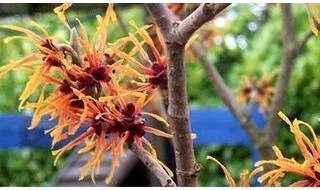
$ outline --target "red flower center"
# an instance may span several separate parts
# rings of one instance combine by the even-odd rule
[[[63,65],[58,61],[54,59],[50,58],[49,54],[45,52],[41,50],[40,51],[43,55],[44,53],[43,61],[51,66],[60,67]],[[50,50],[54,52],[58,52],[58,50],[54,45],[52,42],[52,40],[46,39],[44,43],[41,44],[41,46]]]
[[[153,72],[151,77],[149,78],[149,82],[152,86],[154,88],[160,85],[165,82],[167,78],[166,73],[166,68],[163,64],[158,62],[154,62],[151,68]]]
[[[87,71],[90,75],[91,74],[94,79],[98,81],[103,81],[108,82],[112,79],[111,78],[108,74],[105,68],[106,67],[95,67],[91,68],[88,68]]]
[[[107,123],[107,122],[100,118],[98,120],[94,120],[92,125],[91,125],[95,130],[96,135],[100,135],[103,130],[108,134],[113,133],[117,133],[121,136],[123,136],[127,131],[131,132],[129,134],[128,141],[132,141],[134,136],[142,137],[145,133],[144,127],[145,125],[145,121],[141,116],[140,114],[135,114],[135,105],[131,103],[128,103],[123,110],[119,111],[123,114],[124,118],[120,121],[116,121],[115,119],[112,123]]]

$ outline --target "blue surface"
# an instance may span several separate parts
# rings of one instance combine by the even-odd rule
[[[197,137],[194,142],[197,146],[214,144],[231,145],[248,145],[252,144],[249,136],[243,129],[240,124],[230,112],[225,108],[202,108],[198,109],[191,109],[190,113],[191,119],[192,132],[197,134]],[[252,117],[254,122],[261,130],[264,126],[264,120],[262,115],[258,111],[256,107],[252,113]]]
[[[201,146],[214,144],[227,145],[245,145],[250,147],[252,146],[252,142],[249,136],[243,129],[240,124],[226,108],[198,108],[196,109],[191,109],[190,113],[191,121],[191,125],[193,133],[196,133],[197,137],[194,141],[195,146]],[[31,116],[29,116],[18,114],[0,114],[0,149],[20,148],[24,147],[45,148],[50,147],[51,141],[49,135],[44,135],[44,130],[45,130],[55,125],[56,121],[49,121],[48,118],[43,118],[40,124],[36,129],[30,130],[27,129],[31,122]],[[258,112],[258,108],[255,108],[252,114],[252,118],[256,125],[260,129],[264,127],[264,120],[262,115]],[[257,154],[253,153],[255,160],[258,159]]]
[[[23,141],[25,134],[23,131],[27,126],[26,124],[29,122],[29,118],[25,116],[21,115],[10,114],[6,114],[4,115],[0,115],[0,148],[4,148],[19,147],[24,143]]]
[[[254,146],[248,134],[243,129],[240,124],[229,111],[227,108],[199,108],[193,109],[191,108],[190,113],[192,133],[196,133],[197,137],[194,141],[195,146],[202,146],[215,144],[236,146],[239,145],[244,145],[250,148],[253,162],[259,161],[259,155]],[[35,148],[50,148],[51,144],[51,139],[49,135],[45,135],[43,132],[56,124],[56,120],[50,121],[46,118],[43,118],[37,128],[32,130],[28,130],[32,118],[29,116],[18,114],[0,114],[0,149],[8,149],[28,147]],[[259,129],[263,129],[265,121],[263,115],[258,112],[258,107],[255,107],[251,115],[254,122]],[[58,144],[57,148],[78,136],[86,128],[85,126],[73,136]],[[259,186],[259,183],[255,180],[253,180],[253,186]]]

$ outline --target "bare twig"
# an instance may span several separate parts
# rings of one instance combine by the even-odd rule
[[[156,159],[152,157],[150,153],[139,148],[134,144],[133,143],[131,149],[135,154],[144,164],[149,170],[153,172],[155,176],[159,179],[160,183],[163,187],[176,187],[176,184],[162,167]]]
[[[187,100],[184,58],[184,47],[191,35],[207,21],[214,18],[217,14],[223,10],[228,5],[222,4],[203,4],[193,13],[181,22],[177,22],[177,17],[173,16],[171,12],[162,4],[146,4],[147,9],[160,29],[165,39],[167,46],[168,68],[167,67],[168,77],[168,101],[169,99],[168,114],[169,120],[173,135],[173,138],[175,153],[177,178],[179,186],[197,186],[197,177],[201,168],[199,164],[195,160],[193,145],[191,136],[191,132],[189,119],[188,98]]]
[[[186,86],[184,73],[183,52],[185,46],[175,42],[176,38],[175,34],[173,31],[177,29],[177,25],[174,23],[174,19],[171,15],[170,11],[162,4],[146,4],[147,9],[160,29],[167,43],[168,63],[168,101],[169,99],[168,114],[169,120],[172,131],[175,153],[177,178],[179,186],[197,186],[197,175],[200,170],[200,166],[196,163],[194,154],[193,145],[191,137],[191,132],[189,124],[188,101],[187,103]]]
[[[262,158],[265,159],[272,158],[273,155],[271,147],[273,145],[277,131],[277,118],[276,113],[280,110],[284,100],[284,98],[294,59],[305,45],[312,35],[312,31],[308,31],[298,43],[294,44],[292,21],[292,15],[290,5],[286,4],[281,4],[282,12],[282,25],[283,31],[282,38],[284,49],[283,51],[281,71],[277,83],[275,96],[271,105],[269,112],[269,118],[266,125],[266,129],[263,131],[258,131],[251,119],[241,112],[237,106],[232,96],[217,70],[212,63],[210,63],[206,56],[206,50],[196,41],[192,46],[192,50],[202,63],[210,79],[214,89],[215,89],[226,105],[237,119],[238,119],[242,126],[249,134],[252,138]]]
[[[294,48],[295,46],[293,30],[293,21],[291,8],[291,4],[281,4],[282,33],[283,51],[282,57],[282,61],[280,73],[278,77],[275,90],[275,94],[272,101],[269,112],[269,116],[266,125],[266,131],[271,139],[271,142],[274,142],[275,134],[277,134],[278,129],[277,122],[277,112],[279,112],[284,102],[284,99],[288,85],[289,79],[292,69],[294,56],[293,55]]]
[[[166,39],[170,38],[170,36],[169,36],[171,32],[173,23],[178,19],[173,15],[173,14],[164,4],[156,3],[152,3],[150,4],[145,4],[145,6],[146,8],[153,18],[155,22],[160,29],[162,33]]]
[[[225,84],[221,76],[213,64],[208,60],[206,50],[198,43],[200,42],[194,42],[191,48],[193,52],[199,59],[201,63],[205,69],[208,75],[212,85],[220,97],[232,113],[237,119],[241,124],[242,127],[247,131],[254,141],[259,141],[259,132],[255,126],[255,125],[251,120],[251,119],[248,120],[237,106],[237,105],[234,98],[228,88]]]
[[[249,102],[247,105],[244,115],[247,121],[251,120],[251,118],[254,106],[256,102],[257,90],[255,90],[251,93],[250,97]]]
[[[194,155],[193,145],[191,137],[191,131],[189,121],[189,116],[188,101],[186,91],[185,69],[183,60],[183,56],[184,46],[177,43],[168,43],[168,55],[169,59],[168,72],[168,100],[169,98],[168,114],[171,128],[172,128],[174,138],[173,140],[175,149],[176,161],[177,168],[176,169],[178,180],[178,184],[182,186],[197,186],[197,176],[200,170],[200,166],[196,163]]]
[[[307,43],[312,36],[314,36],[313,32],[310,29],[303,37],[295,46],[294,50],[293,51],[293,57],[296,58],[294,57],[298,56],[298,54]]]
[[[211,20],[221,12],[227,7],[231,4],[228,3],[224,4],[212,3],[208,3],[206,4],[202,4],[191,14],[180,23],[178,30],[179,37],[181,38],[180,41],[182,43],[186,43],[193,33],[197,30],[204,24],[210,20]]]

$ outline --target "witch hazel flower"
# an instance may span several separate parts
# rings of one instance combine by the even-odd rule
[[[276,156],[275,160],[261,160],[254,165],[258,167],[268,165],[274,166],[274,169],[270,170],[266,172],[261,172],[262,174],[258,179],[259,183],[264,183],[268,186],[280,186],[282,178],[289,174],[300,177],[301,179],[289,185],[295,187],[316,187],[320,186],[320,142],[311,125],[303,121],[296,119],[292,121],[282,112],[277,113],[281,119],[290,127],[290,132],[294,135],[296,143],[303,157],[302,161],[298,161],[294,158],[286,158],[277,146],[272,146]],[[311,138],[307,136],[305,132],[301,129],[304,128],[311,134]]]
[[[152,97],[151,89],[160,84],[165,77],[166,58],[153,48],[154,44],[145,31],[146,27],[138,28],[133,21],[131,25],[136,29],[135,33],[119,39],[112,43],[108,43],[108,26],[117,20],[112,4],[109,4],[104,17],[97,15],[98,24],[92,39],[83,24],[78,20],[80,30],[70,27],[65,13],[71,6],[71,4],[64,4],[54,9],[58,17],[70,32],[70,42],[55,36],[51,36],[40,24],[33,22],[31,24],[44,34],[38,34],[28,29],[19,26],[1,25],[0,28],[13,30],[22,33],[22,35],[6,38],[6,42],[17,39],[29,40],[33,42],[38,51],[10,63],[0,68],[0,77],[11,71],[22,72],[29,75],[29,79],[20,97],[20,104],[19,109],[33,109],[34,111],[30,129],[37,127],[43,117],[48,115],[52,119],[57,119],[57,124],[46,131],[52,137],[52,153],[56,158],[55,165],[62,154],[78,146],[83,146],[78,153],[83,154],[87,153],[91,156],[81,170],[80,180],[90,174],[93,182],[95,182],[95,175],[100,172],[99,167],[105,152],[110,152],[112,157],[111,170],[104,181],[110,183],[114,173],[119,164],[119,159],[124,153],[124,149],[133,145],[151,156],[172,176],[172,172],[157,157],[156,151],[145,137],[148,133],[170,139],[171,135],[147,125],[145,121],[145,117],[152,117],[168,126],[167,122],[161,117],[152,113],[144,112],[143,109]],[[151,47],[157,60],[150,68],[138,63],[133,57],[138,53],[146,55],[143,45],[144,43]],[[134,78],[148,83],[140,86],[139,90],[127,88],[126,83]],[[37,102],[29,102],[30,97],[40,92]],[[123,49],[131,42],[136,46],[128,52]],[[67,140],[74,136],[67,144],[61,145],[62,140]],[[141,43],[134,35],[138,35],[143,39]]]

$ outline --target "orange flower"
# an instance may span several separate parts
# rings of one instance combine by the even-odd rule
[[[260,168],[257,168],[250,173],[249,172],[248,170],[243,170],[240,175],[240,182],[238,186],[241,187],[250,187],[251,185],[251,181],[252,177],[256,175],[257,173],[261,172],[263,168],[262,167],[258,167]],[[221,163],[216,159],[210,156],[207,156],[207,159],[216,162],[222,169],[225,175],[225,177],[229,186],[231,187],[235,187],[237,186],[235,182],[227,168]]]
[[[315,35],[318,35],[320,28],[320,8],[319,4],[313,3],[306,3],[305,5],[308,16],[308,19],[310,26],[311,29]]]
[[[151,25],[139,28],[133,20],[128,23],[136,30],[135,34],[130,33],[129,36],[130,41],[134,44],[135,48],[128,54],[121,51],[116,51],[116,55],[135,67],[142,72],[145,77],[148,81],[140,81],[142,82],[132,81],[139,87],[135,90],[139,91],[157,87],[162,84],[166,82],[166,76],[167,60],[165,56],[161,55],[160,51],[156,46],[154,42],[147,31],[147,29],[151,27]],[[165,45],[164,40],[161,35],[157,28],[157,34],[160,44],[156,44],[161,46],[161,50],[165,49]],[[151,59],[146,51],[143,46],[145,43],[148,48],[150,48],[154,58],[155,58],[155,62]],[[138,53],[141,57],[142,61],[138,61],[132,57]],[[143,42],[139,42],[138,38],[142,38]]]
[[[267,111],[269,104],[269,99],[274,93],[274,89],[271,85],[271,80],[273,79],[275,72],[274,72],[270,74],[264,74],[258,82],[256,79],[252,78],[245,77],[243,81],[242,80],[242,85],[241,89],[240,94],[238,97],[238,101],[240,102],[244,102],[248,104],[253,101],[258,103],[263,111]]]
[[[166,58],[160,55],[153,42],[146,32],[146,27],[138,28],[134,22],[129,22],[137,31],[127,37],[120,38],[113,44],[107,42],[107,26],[117,19],[110,3],[104,17],[97,15],[98,23],[97,29],[92,40],[90,40],[86,30],[79,20],[80,30],[80,36],[75,28],[70,27],[64,14],[71,4],[64,4],[54,9],[54,11],[62,22],[70,31],[70,43],[61,43],[62,40],[55,37],[50,37],[47,31],[35,22],[31,24],[44,32],[44,37],[22,27],[3,25],[1,27],[21,32],[26,35],[7,38],[6,42],[16,38],[28,39],[34,42],[39,51],[11,63],[0,68],[0,77],[12,70],[23,72],[31,75],[27,84],[20,97],[20,108],[30,108],[35,110],[29,130],[37,127],[42,117],[46,115],[58,120],[57,124],[44,133],[49,133],[52,138],[52,149],[59,142],[66,139],[75,134],[81,128],[85,128],[84,132],[64,146],[51,152],[56,157],[55,164],[61,155],[84,142],[85,145],[78,154],[90,153],[91,157],[83,167],[81,172],[80,181],[91,172],[91,177],[94,183],[95,174],[99,173],[99,167],[105,152],[109,150],[112,154],[111,171],[104,182],[109,183],[115,170],[119,164],[119,157],[123,154],[125,146],[134,144],[139,148],[151,154],[167,171],[172,176],[172,172],[161,162],[157,159],[157,155],[150,142],[143,136],[148,133],[171,139],[171,135],[146,125],[145,116],[153,117],[168,126],[168,123],[162,118],[152,113],[144,112],[142,110],[152,97],[152,89],[165,79]],[[126,83],[133,78],[145,82],[138,90],[132,90],[126,87]],[[151,63],[142,45],[147,44],[152,50],[157,62]],[[149,69],[133,58],[138,53],[152,65]],[[28,99],[40,87],[41,91],[38,101],[30,103]],[[122,50],[129,42],[135,45],[128,54]],[[45,96],[45,91],[49,84],[55,89]],[[139,41],[135,35],[141,36],[143,42]],[[125,61],[131,64],[125,65]],[[142,74],[136,70],[142,71]]]
[[[305,122],[295,119],[291,122],[287,116],[283,112],[278,112],[279,117],[289,125],[291,133],[293,133],[295,140],[302,155],[304,159],[302,163],[297,161],[293,158],[290,159],[283,156],[283,155],[277,146],[272,146],[276,156],[276,160],[263,160],[256,163],[255,166],[262,166],[268,164],[275,166],[276,168],[263,174],[257,179],[261,183],[265,182],[267,186],[274,186],[280,184],[279,180],[287,174],[292,174],[298,176],[302,178],[302,180],[293,183],[289,186],[304,187],[313,187],[320,186],[320,143],[318,138],[314,132],[312,126]],[[312,138],[308,138],[305,133],[301,131],[301,127],[306,127],[310,131]]]
[[[92,180],[94,181],[94,175],[99,172],[98,168],[102,159],[102,156],[105,151],[110,151],[112,155],[111,171],[106,179],[106,183],[109,183],[117,166],[119,165],[119,158],[123,153],[124,147],[126,143],[135,143],[140,148],[145,150],[143,144],[145,144],[156,160],[157,159],[157,155],[150,142],[144,137],[145,133],[149,133],[168,138],[172,136],[168,134],[156,129],[145,125],[145,121],[143,115],[153,116],[155,118],[167,124],[162,118],[151,113],[146,113],[141,111],[142,107],[147,103],[146,94],[142,94],[133,102],[122,97],[102,97],[101,99],[105,101],[105,104],[97,101],[92,102],[92,98],[73,88],[75,94],[84,102],[85,108],[84,114],[89,127],[86,133],[83,134],[60,149],[53,152],[57,160],[61,154],[73,148],[84,140],[86,143],[85,147],[80,150],[79,153],[85,153],[89,151],[94,152],[86,164],[82,169],[80,179],[82,179],[91,171]],[[167,171],[171,174],[170,170]]]

